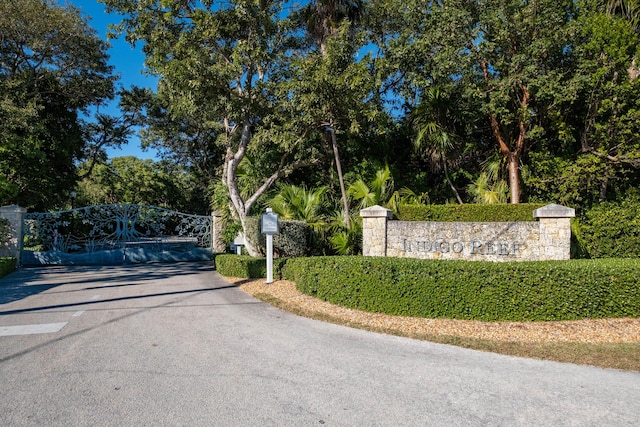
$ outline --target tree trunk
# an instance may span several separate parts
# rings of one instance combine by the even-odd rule
[[[240,215],[240,220],[244,236],[245,249],[246,249],[248,254],[253,257],[260,257],[264,256],[260,251],[258,247],[253,244],[247,237],[246,219],[246,215],[244,213]]]
[[[242,133],[239,144],[235,152],[231,143],[227,147],[227,152],[225,156],[225,166],[223,169],[223,182],[227,187],[232,206],[242,226],[243,232],[245,235],[245,247],[248,253],[254,257],[260,257],[262,254],[259,249],[251,242],[246,239],[247,234],[246,219],[253,205],[258,201],[259,197],[267,191],[280,177],[285,176],[298,168],[314,164],[317,161],[313,159],[301,159],[287,164],[286,161],[288,154],[283,154],[280,165],[276,171],[271,174],[253,194],[245,200],[242,195],[238,187],[237,170],[239,164],[246,154],[246,148],[252,137],[250,124],[249,120],[246,120],[242,126]],[[300,137],[294,146],[296,146],[307,137],[309,131],[305,131]],[[227,125],[227,133],[231,134],[235,129]]]
[[[450,187],[454,193],[459,204],[464,204],[459,193],[453,184],[453,182],[451,181],[446,163],[446,159],[442,159],[442,160],[444,167],[444,171],[446,179]]]
[[[509,184],[510,190],[510,203],[514,204],[518,204],[520,200],[519,169],[520,149],[511,150],[505,141],[499,128],[498,122],[494,115],[490,114],[491,125],[494,136],[498,143],[502,155],[507,159],[508,165]],[[524,142],[524,127],[521,125],[521,133],[517,145],[519,148]]]
[[[510,192],[510,204],[520,204],[519,162],[521,155],[524,151],[528,127],[527,123],[521,119],[518,120],[518,137],[515,143],[515,148],[511,149],[505,140],[500,128],[500,123],[492,111],[489,115],[492,131],[497,142],[501,153],[508,160],[508,168]],[[522,92],[520,103],[522,109],[526,111],[530,98],[530,94],[528,88],[520,82],[519,86]],[[480,64],[484,74],[485,81],[489,84],[490,80],[489,66],[487,60],[481,60]]]
[[[516,204],[520,203],[520,194],[519,171],[519,157],[516,152],[511,152],[508,158],[509,185],[510,187],[510,204]]]
[[[238,149],[234,152],[230,144],[227,148],[227,152],[225,156],[225,167],[223,171],[223,182],[227,187],[233,208],[237,216],[240,221],[245,239],[245,248],[249,254],[254,257],[258,257],[262,255],[257,248],[246,238],[246,218],[251,205],[246,203],[243,199],[237,184],[237,169],[240,162],[245,155],[247,146],[251,136],[249,120],[245,120],[243,127]],[[232,132],[228,126],[227,133]]]
[[[345,188],[341,165],[338,148],[336,143],[335,130],[332,128],[328,128],[331,135],[332,145],[334,156],[336,163],[336,167],[338,175],[345,214],[345,224],[347,229],[351,229],[349,209],[349,206]]]
[[[599,202],[603,202],[606,201],[608,187],[609,181],[609,167],[608,165],[605,169],[605,175],[602,180],[600,186]]]

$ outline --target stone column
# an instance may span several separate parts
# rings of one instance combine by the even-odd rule
[[[575,216],[575,209],[570,208],[555,204],[551,204],[533,211],[533,217],[538,219],[540,230],[539,248],[540,260],[566,260],[570,259],[570,247],[571,233],[570,218]]]
[[[12,205],[0,207],[0,218],[8,219],[11,232],[11,236],[8,242],[0,246],[0,256],[7,257],[12,257],[16,258],[16,265],[20,266],[21,254],[24,240],[23,217],[27,210],[26,209],[16,205]]]
[[[226,251],[226,246],[223,239],[223,232],[224,224],[222,215],[219,211],[215,211],[211,213],[212,219],[212,254],[223,253]]]
[[[362,218],[363,248],[363,256],[386,256],[387,248],[387,223],[388,219],[392,218],[392,211],[377,205],[359,211]]]

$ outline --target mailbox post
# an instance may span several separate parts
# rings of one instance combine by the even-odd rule
[[[266,283],[269,284],[273,282],[273,235],[279,232],[278,214],[272,212],[272,208],[267,208],[266,213],[262,214],[261,228],[261,232],[266,235],[266,242],[267,274]]]

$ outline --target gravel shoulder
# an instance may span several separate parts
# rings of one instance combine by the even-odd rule
[[[575,342],[596,344],[613,343],[640,343],[640,319],[629,318],[547,322],[490,322],[444,319],[431,319],[395,316],[350,309],[335,305],[309,296],[298,291],[293,282],[281,280],[267,285],[264,279],[247,279],[224,277],[228,281],[237,285],[247,293],[254,296],[262,294],[281,301],[285,307],[296,308],[298,312],[312,313],[321,318],[334,319],[353,326],[382,331],[394,331],[405,336],[450,336],[508,342],[532,343],[553,342]]]

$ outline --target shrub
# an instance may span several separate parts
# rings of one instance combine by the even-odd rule
[[[495,205],[474,204],[456,205],[452,204],[444,205],[430,205],[409,204],[405,205],[400,205],[398,209],[398,219],[408,221],[430,221],[453,222],[501,222],[534,221],[533,214],[534,210],[544,206],[546,204],[499,204]]]
[[[0,260],[0,277],[3,277],[8,274],[12,272],[16,269],[16,259],[11,257],[1,257]]]
[[[11,229],[9,221],[5,218],[0,218],[0,247],[4,246],[4,245],[8,244],[11,238]]]
[[[282,274],[286,279],[294,281],[302,292],[342,306],[374,312],[429,318],[471,319],[489,321],[537,321],[616,317],[640,317],[640,288],[637,284],[640,260],[583,260],[507,263],[467,261],[448,261],[361,257],[317,257],[291,259],[283,267]]]
[[[640,201],[627,199],[621,202],[605,202],[595,206],[585,212],[573,229],[579,245],[589,258],[640,258],[640,218],[637,214],[640,210]]]
[[[228,277],[255,278],[266,277],[266,260],[263,258],[259,258],[243,255],[219,254],[215,256],[214,261],[216,270],[221,274]]]
[[[222,240],[224,243],[226,248],[229,248],[236,237],[242,230],[241,224],[232,222],[229,222],[224,225],[222,233]]]
[[[253,257],[247,255],[217,254],[214,260],[216,270],[223,276],[243,278],[266,278],[266,259]],[[274,278],[281,278],[281,273],[282,267],[287,262],[287,258],[274,259],[273,272]]]
[[[280,226],[280,233],[273,235],[273,243],[274,251],[278,257],[298,257],[307,255],[308,242],[310,234],[310,227],[306,222],[295,220],[279,220]],[[246,238],[260,249],[261,253],[266,253],[266,240],[265,235],[261,233],[261,217],[249,217],[246,221]]]
[[[273,238],[274,251],[276,251],[279,257],[299,257],[307,255],[307,249],[310,232],[310,227],[306,222],[297,220],[280,220],[280,233],[274,235]]]

